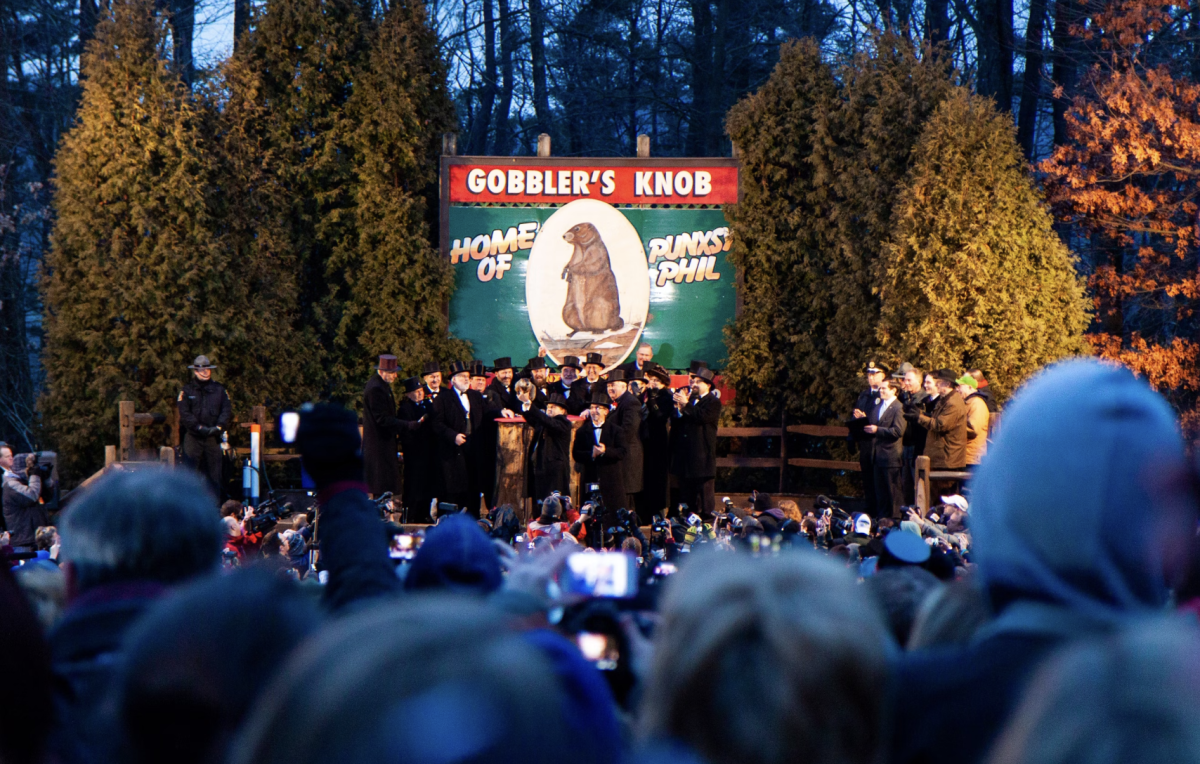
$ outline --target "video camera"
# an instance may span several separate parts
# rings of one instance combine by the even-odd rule
[[[271,530],[282,520],[290,517],[295,514],[296,510],[291,502],[286,502],[281,505],[276,499],[272,498],[261,503],[254,513],[244,524],[246,533],[265,533]]]

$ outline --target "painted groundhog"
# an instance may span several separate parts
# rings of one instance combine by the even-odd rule
[[[568,282],[568,290],[562,313],[563,320],[572,330],[568,336],[583,331],[596,333],[624,328],[624,323],[620,315],[620,303],[618,287],[611,265],[609,253],[595,226],[590,223],[580,223],[569,229],[562,238],[574,246],[573,256],[562,271],[562,278]]]

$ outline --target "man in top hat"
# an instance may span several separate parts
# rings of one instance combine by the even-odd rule
[[[568,413],[575,416],[579,416],[588,409],[589,405],[587,396],[578,390],[576,386],[580,381],[579,376],[582,366],[578,357],[574,356],[564,356],[560,369],[559,391],[567,400]]]
[[[679,479],[681,500],[706,519],[713,516],[715,509],[714,491],[717,429],[721,406],[720,400],[713,393],[714,373],[706,367],[700,367],[692,377],[691,391],[679,389],[673,397],[675,409],[672,419],[672,429],[677,431],[672,456],[672,471]]]
[[[534,431],[528,454],[530,480],[528,489],[535,502],[543,500],[555,490],[565,495],[570,492],[570,454],[572,423],[566,417],[566,399],[558,392],[551,393],[546,399],[545,411],[538,409],[530,392],[519,392],[520,412],[533,427]]]
[[[366,481],[372,496],[377,497],[387,492],[397,493],[400,489],[399,483],[398,438],[402,432],[417,430],[421,422],[406,421],[397,416],[397,407],[391,386],[399,376],[396,356],[382,353],[379,357],[377,367],[365,386],[364,395],[362,446]]]
[[[583,484],[597,483],[605,506],[602,519],[606,523],[614,517],[618,509],[626,508],[627,494],[624,482],[625,476],[624,461],[626,454],[623,437],[610,413],[611,400],[605,391],[597,387],[589,401],[589,415],[576,433],[572,454],[576,471],[580,472]]]
[[[625,370],[615,369],[609,373],[607,380],[607,392],[613,404],[612,416],[622,436],[626,454],[624,461],[625,471],[624,486],[629,495],[624,505],[627,509],[636,510],[636,494],[642,490],[643,481],[644,455],[641,438],[642,416],[641,401],[629,391]]]
[[[669,372],[660,365],[649,360],[645,366],[646,384],[642,392],[643,408],[645,412],[645,433],[643,441],[643,474],[642,491],[637,496],[637,511],[640,518],[644,521],[656,515],[665,516],[668,505],[668,492],[670,460],[669,422],[675,411],[669,386],[671,379]]]
[[[532,405],[544,411],[546,406],[547,396],[548,376],[549,370],[542,356],[529,358],[527,365],[518,376],[519,379],[528,379],[534,386],[534,394],[532,398]]]
[[[432,403],[426,399],[421,378],[414,376],[403,380],[404,396],[399,402],[397,416],[403,421],[420,425],[400,430],[400,442],[404,465],[403,486],[403,504],[407,509],[406,521],[416,523],[430,522],[430,502],[435,495],[434,464],[432,445],[432,430],[428,417],[432,409]]]
[[[513,390],[514,370],[510,356],[494,359],[493,376],[488,388],[494,395],[494,401],[498,402],[501,409],[516,410],[520,405]]]
[[[193,378],[185,384],[178,398],[180,426],[183,431],[183,461],[205,476],[218,499],[223,501],[225,497],[222,490],[222,459],[221,440],[223,431],[228,427],[232,415],[231,402],[223,385],[212,380],[212,371],[217,367],[211,364],[207,356],[200,354],[188,368],[193,372]]]
[[[487,398],[486,392],[488,385],[488,379],[486,369],[486,365],[480,360],[476,359],[469,364],[470,376],[469,387]]]
[[[425,399],[429,401],[431,405],[439,396],[442,392],[442,378],[441,367],[438,362],[434,361],[425,364],[422,370],[422,377],[425,388]]]
[[[879,405],[880,399],[879,388],[885,376],[883,368],[873,360],[866,364],[865,372],[868,388],[860,393],[856,401],[849,424],[850,437],[858,446],[860,467],[863,480],[866,505],[869,511],[873,511],[878,503],[875,489],[872,439],[873,435],[864,431],[869,422],[867,413],[872,411]]]
[[[458,360],[450,367],[451,387],[440,394],[434,402],[431,423],[437,449],[438,470],[442,479],[443,494],[438,499],[456,504],[474,517],[478,517],[481,491],[479,480],[479,466],[482,459],[487,459],[486,446],[479,431],[486,418],[494,418],[500,412],[488,409],[482,394],[470,388],[470,366]],[[494,448],[490,459],[495,460]]]
[[[652,347],[648,343],[643,342],[638,347],[633,361],[629,362],[618,367],[618,368],[626,373],[627,378],[635,372],[646,373],[646,365],[652,361],[653,355]]]
[[[602,355],[598,353],[587,353],[583,365],[584,377],[575,382],[573,389],[580,398],[590,404],[592,392],[597,389],[602,390],[606,389],[600,378],[603,367]]]

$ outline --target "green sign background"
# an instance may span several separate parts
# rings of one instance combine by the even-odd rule
[[[736,273],[725,251],[716,252],[714,272],[720,274],[720,280],[650,286],[649,316],[640,342],[648,342],[655,349],[655,360],[668,368],[686,368],[692,359],[704,360],[714,367],[721,367],[727,355],[722,329],[734,318],[736,305]],[[511,269],[485,283],[477,278],[478,259],[454,264],[456,289],[449,305],[450,329],[455,336],[473,343],[475,357],[488,361],[508,355],[518,367],[537,354],[538,344],[527,316],[525,279],[529,249],[513,252]],[[618,207],[638,232],[649,255],[651,239],[727,227],[721,209],[650,209]],[[543,224],[558,207],[483,207],[449,206],[448,244],[533,221]],[[657,263],[649,272],[657,274]]]

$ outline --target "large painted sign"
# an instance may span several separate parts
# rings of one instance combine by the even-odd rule
[[[560,364],[564,356],[601,353],[607,370],[624,361],[642,341],[653,345],[656,360],[671,368],[685,367],[693,358],[718,366],[726,356],[722,329],[735,316],[736,277],[728,258],[731,240],[721,205],[737,201],[737,164],[732,160],[624,160],[443,157],[441,248],[455,270],[456,290],[449,306],[451,332],[474,345],[476,358],[512,357],[518,364],[545,346],[552,361]]]

